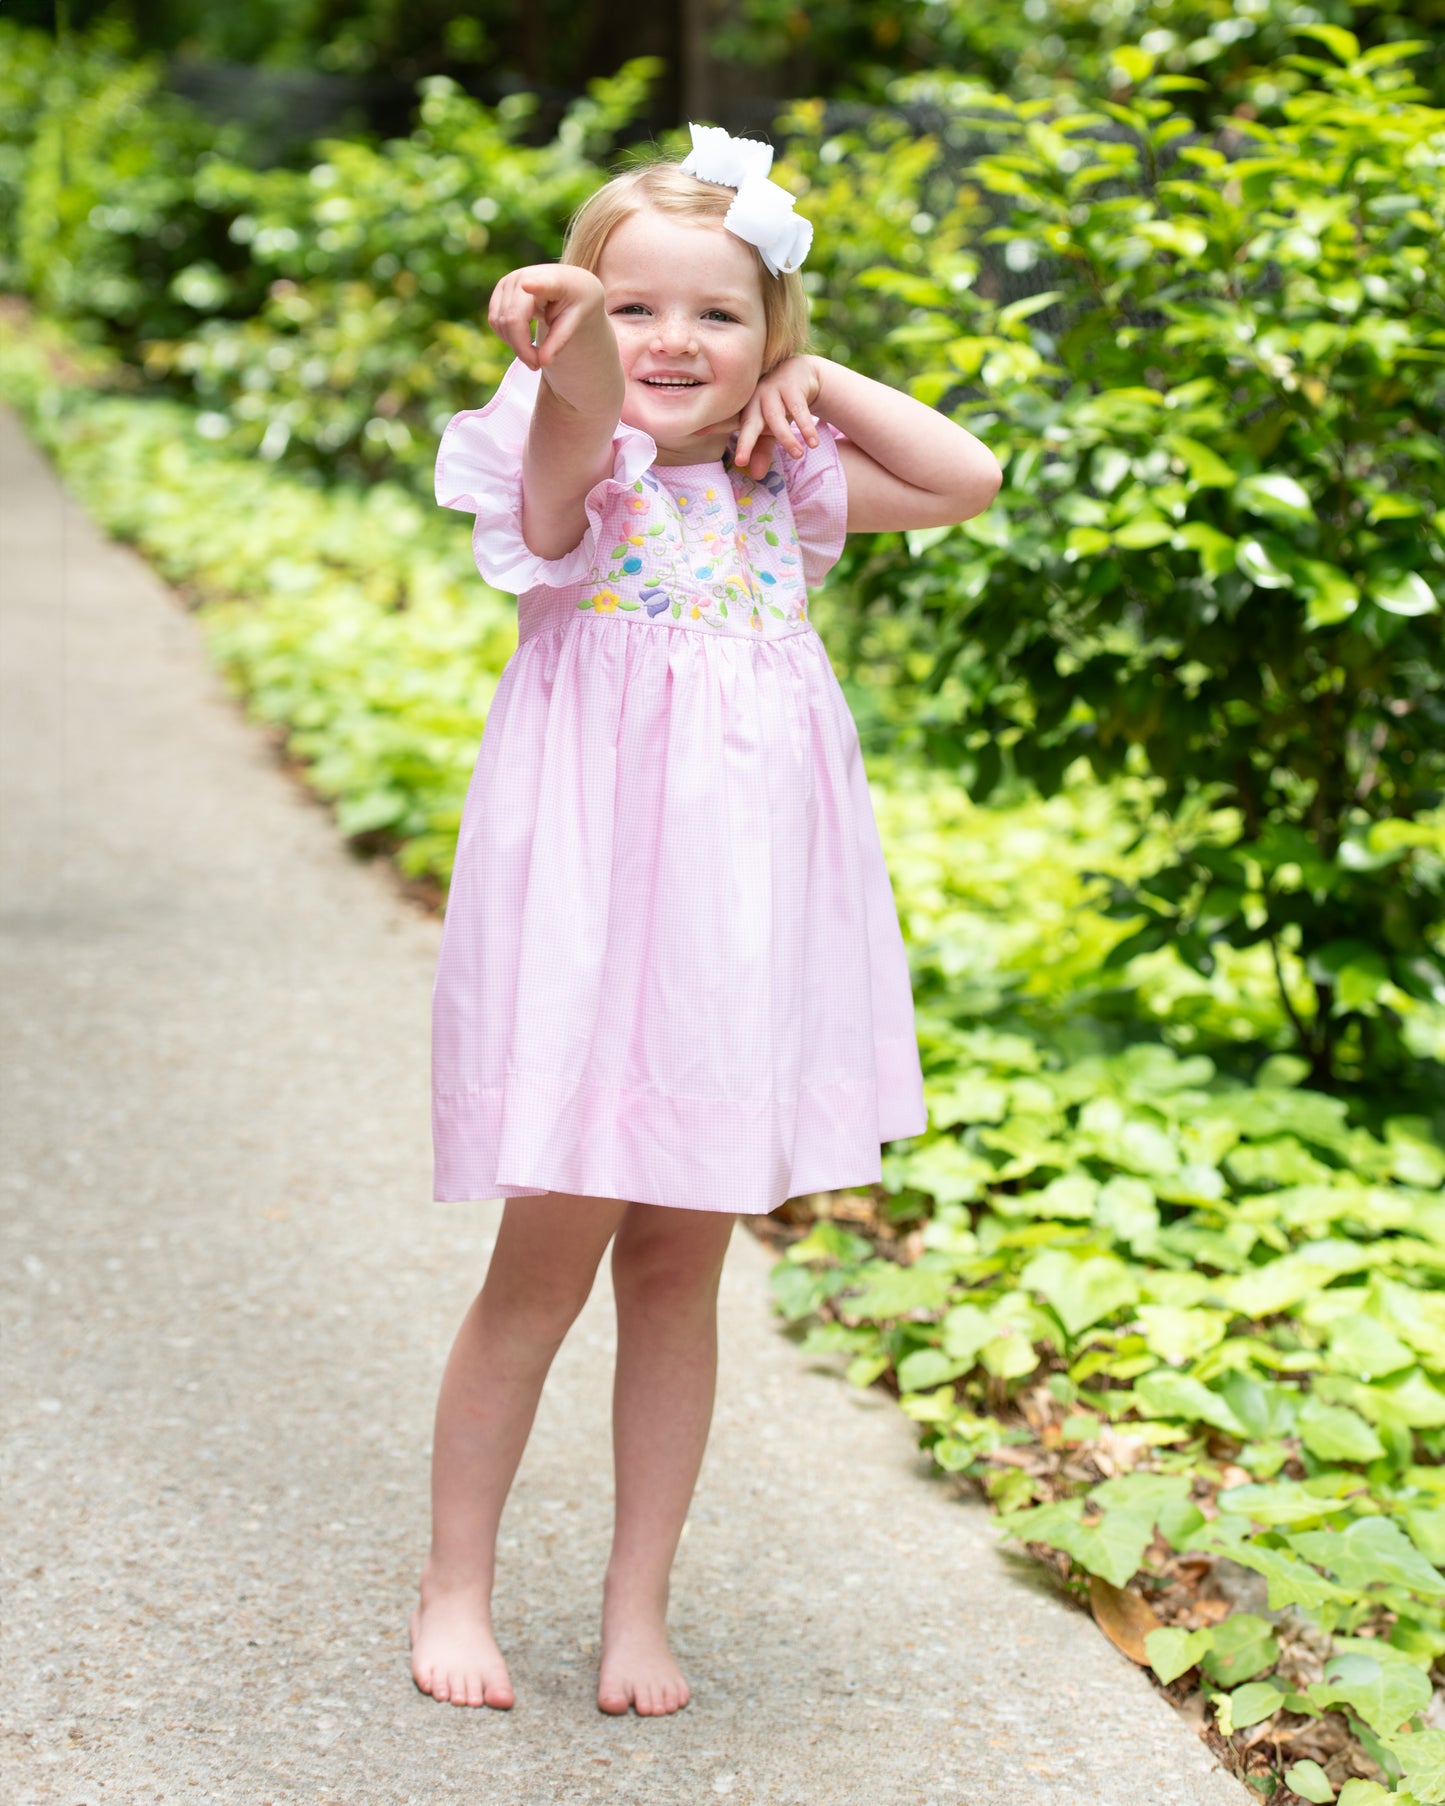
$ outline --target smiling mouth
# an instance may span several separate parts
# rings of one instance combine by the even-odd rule
[[[700,379],[684,378],[655,378],[639,379],[646,386],[666,390],[679,390],[702,386]]]

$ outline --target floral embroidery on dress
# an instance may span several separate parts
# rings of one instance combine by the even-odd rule
[[[759,481],[728,463],[718,465],[718,482],[689,480],[675,492],[650,468],[634,481],[623,510],[633,530],[621,532],[604,557],[599,554],[588,573],[577,608],[600,613],[643,611],[649,618],[695,621],[721,633],[795,631],[808,626],[807,600],[784,475],[775,468]]]

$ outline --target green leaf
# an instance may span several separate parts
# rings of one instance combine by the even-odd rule
[[[336,811],[336,824],[341,834],[348,838],[391,826],[407,814],[408,800],[404,794],[393,790],[379,790],[362,793],[339,802]]]
[[[1344,1273],[1371,1266],[1377,1257],[1368,1245],[1332,1238],[1308,1244],[1279,1259],[1245,1273],[1227,1284],[1228,1302],[1241,1316],[1264,1317],[1287,1309],[1319,1291]]]
[[[1365,1381],[1393,1373],[1414,1364],[1414,1353],[1404,1342],[1375,1317],[1356,1312],[1335,1319],[1330,1326],[1327,1361],[1332,1370]]]
[[[1098,1192],[1093,1210],[1094,1223],[1130,1246],[1137,1255],[1152,1250],[1157,1242],[1161,1218],[1153,1190],[1144,1179],[1128,1175],[1115,1175]]]
[[[933,547],[943,542],[954,530],[952,523],[933,527],[909,530],[904,534],[911,558],[919,558]]]
[[[1298,35],[1312,37],[1325,44],[1340,62],[1347,65],[1356,60],[1360,54],[1359,38],[1346,29],[1332,24],[1312,23],[1303,23],[1292,27]]]
[[[863,1237],[828,1219],[820,1219],[814,1223],[806,1235],[788,1249],[784,1257],[789,1263],[804,1264],[818,1260],[834,1262],[855,1262],[867,1258],[871,1252],[871,1244]]]
[[[1192,1361],[1223,1341],[1230,1318],[1227,1312],[1146,1304],[1139,1307],[1137,1314],[1149,1349],[1163,1360],[1178,1364]]]
[[[1163,1627],[1147,1633],[1144,1643],[1149,1662],[1159,1680],[1167,1685],[1195,1665],[1212,1645],[1214,1634],[1213,1626],[1190,1632],[1173,1627]]]
[[[1098,1182],[1086,1173],[1069,1172],[1054,1179],[1039,1191],[1023,1194],[1014,1202],[1016,1207],[1037,1215],[1058,1218],[1086,1220],[1091,1219],[1100,1189]],[[998,1199],[998,1207],[1002,1207],[1004,1200]]]
[[[1076,1524],[1067,1542],[1057,1543],[1089,1572],[1098,1574],[1122,1588],[1137,1571],[1152,1537],[1152,1524],[1133,1514],[1117,1511],[1106,1513],[1096,1526]]]
[[[826,1295],[826,1287],[820,1282],[819,1277],[807,1269],[779,1262],[769,1273],[769,1286],[780,1313],[786,1322],[795,1322],[815,1311]]]
[[[1197,489],[1212,488],[1230,488],[1236,483],[1236,472],[1228,463],[1209,447],[1190,437],[1179,434],[1165,434],[1163,440],[1165,447],[1184,463],[1193,486]]]
[[[1095,1503],[1104,1508],[1125,1510],[1145,1516],[1151,1524],[1156,1520],[1157,1514],[1167,1507],[1178,1505],[1188,1499],[1190,1482],[1186,1475],[1162,1474],[1135,1471],[1109,1480],[1095,1487],[1090,1496]]]
[[[1042,291],[1011,303],[1000,309],[997,317],[1000,327],[1005,329],[1053,305],[1065,297],[1062,291]]]
[[[1337,625],[1351,617],[1357,610],[1360,598],[1359,588],[1338,567],[1319,560],[1301,558],[1295,561],[1293,567],[1296,588],[1306,601],[1308,623],[1311,628]]]
[[[1435,1567],[1445,1566],[1445,1507],[1411,1507],[1403,1513],[1404,1524],[1412,1542]]]
[[[1008,1380],[1022,1378],[1033,1372],[1040,1362],[1031,1339],[1017,1330],[1009,1330],[988,1343],[980,1350],[979,1360],[988,1373],[1001,1380]]]
[[[1258,1380],[1248,1371],[1240,1370],[1228,1374],[1220,1384],[1219,1391],[1244,1429],[1251,1437],[1261,1441],[1272,1440],[1291,1434],[1296,1426],[1300,1394],[1284,1385]]]
[[[1188,1376],[1166,1371],[1157,1371],[1143,1376],[1135,1384],[1135,1398],[1148,1415],[1205,1423],[1243,1439],[1246,1433],[1225,1400],[1202,1383]]]
[[[952,1286],[952,1276],[945,1271],[921,1266],[903,1266],[890,1261],[876,1260],[859,1269],[858,1278],[864,1282],[857,1292],[839,1299],[839,1308],[848,1316],[878,1320],[902,1317],[918,1311],[934,1311],[945,1303]]]
[[[1382,1424],[1398,1424],[1408,1428],[1426,1429],[1445,1426],[1445,1394],[1432,1384],[1420,1368],[1416,1367],[1405,1373],[1356,1390],[1352,1395],[1354,1403],[1365,1415]]]
[[[1091,476],[1094,487],[1101,495],[1110,495],[1132,471],[1132,462],[1127,454],[1115,446],[1104,445],[1095,449],[1090,466]]]
[[[1200,521],[1189,521],[1175,535],[1175,547],[1196,550],[1204,570],[1211,575],[1218,576],[1235,568],[1237,553],[1236,542],[1207,523]]]
[[[1393,614],[1409,617],[1420,616],[1438,611],[1439,604],[1433,591],[1418,572],[1406,570],[1375,579],[1369,585],[1370,598],[1380,607]]]
[[[1383,1457],[1385,1450],[1377,1435],[1359,1414],[1345,1406],[1328,1404],[1311,1396],[1299,1411],[1299,1432],[1306,1449],[1323,1460],[1340,1460],[1364,1463]]]
[[[1432,1806],[1445,1800],[1445,1733],[1434,1728],[1385,1738],[1385,1745],[1400,1762],[1412,1791],[1419,1800]]]
[[[1235,1612],[1216,1627],[1211,1647],[1202,1659],[1201,1665],[1210,1679],[1220,1686],[1231,1687],[1252,1679],[1275,1663],[1279,1654],[1278,1642],[1269,1623],[1254,1614]]]
[[[953,1136],[939,1136],[904,1157],[902,1172],[906,1183],[931,1196],[937,1205],[971,1202],[981,1196],[984,1183],[993,1173],[989,1164],[964,1148]]]
[[[1090,558],[1109,549],[1112,543],[1112,535],[1095,526],[1079,526],[1070,529],[1065,540],[1065,558],[1070,561],[1080,558]]]
[[[871,1386],[887,1369],[890,1364],[890,1357],[885,1353],[860,1353],[850,1363],[845,1372],[845,1377],[850,1385],[861,1390]]]
[[[1251,538],[1238,541],[1234,556],[1238,568],[1255,586],[1266,589],[1282,589],[1290,587],[1293,580],[1289,571],[1276,562],[1259,539]]]
[[[1127,549],[1145,549],[1169,542],[1174,538],[1175,530],[1169,523],[1156,515],[1144,515],[1126,522],[1112,534],[1113,543]]]
[[[1229,1697],[1231,1730],[1243,1729],[1272,1716],[1283,1704],[1287,1696],[1284,1690],[1267,1681],[1253,1681],[1237,1688]],[[1224,1715],[1220,1714],[1221,1731]]]
[[[1217,1501],[1221,1511],[1242,1516],[1267,1527],[1296,1524],[1329,1516],[1332,1511],[1346,1511],[1350,1508],[1341,1502],[1319,1497],[1298,1481],[1286,1480],[1267,1484],[1246,1484],[1220,1491]]]
[[[1276,1611],[1298,1606],[1311,1612],[1327,1604],[1348,1600],[1350,1595],[1318,1573],[1313,1567],[1280,1550],[1266,1548],[1251,1541],[1247,1530],[1236,1521],[1221,1519],[1203,1525],[1187,1539],[1187,1548],[1224,1555],[1267,1578],[1269,1610]]]
[[[1129,84],[1137,86],[1147,80],[1154,68],[1156,59],[1153,55],[1131,44],[1121,44],[1111,51],[1111,60],[1124,74]]]
[[[1338,1797],[1337,1806],[1424,1806],[1419,1797],[1411,1793],[1393,1791],[1379,1783],[1356,1778],[1346,1781]]]
[[[1344,1531],[1328,1530],[1300,1533],[1288,1537],[1289,1545],[1349,1586],[1366,1593],[1373,1585],[1398,1585],[1427,1598],[1445,1597],[1445,1579],[1413,1546],[1397,1524],[1381,1516],[1354,1520]]]
[[[1138,1297],[1138,1284],[1127,1265],[1115,1255],[1098,1255],[1081,1259],[1059,1249],[1048,1249],[1033,1258],[1020,1273],[1020,1283],[1034,1291],[1052,1305],[1071,1337],[1133,1303]]]
[[[1433,1691],[1428,1675],[1413,1663],[1397,1659],[1382,1661],[1369,1654],[1349,1653],[1333,1656],[1326,1667],[1324,1679],[1307,1687],[1308,1697],[1323,1710],[1342,1703],[1348,1705],[1381,1736],[1389,1736],[1430,1703]]]
[[[1160,1509],[1157,1521],[1158,1533],[1177,1551],[1187,1547],[1187,1540],[1206,1521],[1201,1510],[1188,1499],[1184,1498],[1169,1502]]]
[[[1283,1773],[1284,1784],[1302,1799],[1323,1806],[1335,1801],[1335,1791],[1323,1769],[1313,1760],[1305,1759],[1294,1763]]]
[[[1276,472],[1244,477],[1236,485],[1232,495],[1236,505],[1247,511],[1291,525],[1314,519],[1314,509],[1308,493],[1296,479],[1283,473]]]
[[[898,1364],[896,1372],[897,1381],[901,1392],[911,1393],[929,1390],[956,1378],[972,1364],[950,1359],[941,1349],[924,1348],[913,1351]]]
[[[998,1325],[978,1306],[966,1302],[955,1306],[947,1312],[942,1321],[942,1347],[947,1357],[959,1361],[972,1361],[982,1348],[998,1336]]]

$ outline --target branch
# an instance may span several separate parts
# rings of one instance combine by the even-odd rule
[[[1314,1054],[1313,1039],[1294,1007],[1288,991],[1283,971],[1277,938],[1272,934],[1268,937],[1279,994],[1286,1013],[1294,1029],[1301,1048],[1313,1061]]]

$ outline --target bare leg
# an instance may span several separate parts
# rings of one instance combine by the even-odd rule
[[[667,1714],[687,1705],[691,1690],[671,1654],[665,1629],[670,1570],[704,1453],[714,1401],[717,1351],[716,1302],[719,1277],[734,1222],[732,1214],[632,1204],[617,1231],[612,1264],[618,1319],[618,1345],[613,1414],[617,1520],[605,1586],[598,1705],[608,1713]]]
[[[504,1503],[523,1451],[548,1369],[566,1332],[589,1295],[602,1253],[629,1206],[622,1201],[553,1194],[507,1201],[483,1287],[467,1313],[448,1359],[437,1405],[432,1461],[432,1542],[411,1624],[413,1678],[421,1691],[455,1705],[510,1707],[515,1699],[506,1666],[492,1634],[490,1608],[497,1529]]]

